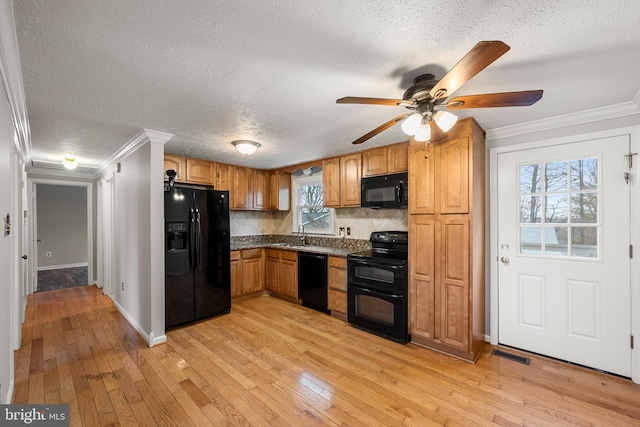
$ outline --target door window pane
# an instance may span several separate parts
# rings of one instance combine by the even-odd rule
[[[571,247],[572,255],[577,257],[594,258],[598,258],[598,231],[597,227],[571,227]]]
[[[589,158],[587,159],[575,160],[571,161],[571,190],[583,190],[596,189],[598,184],[597,167],[597,158]]]
[[[521,196],[520,201],[520,223],[541,223],[542,221],[541,208],[542,210],[542,196],[531,195],[529,196]]]
[[[520,227],[520,252],[525,254],[542,255],[542,228],[538,226],[531,226],[527,227]]]
[[[520,194],[535,193],[540,192],[540,185],[543,165],[539,164],[534,164],[530,165],[524,165],[520,166]]]
[[[564,160],[542,163],[536,163],[520,165],[518,178],[519,198],[519,254],[556,257],[599,258],[599,245],[601,228],[599,224],[600,192],[599,186],[599,158],[591,158]]]
[[[549,163],[545,164],[545,184],[546,192],[566,191],[568,190],[567,179],[567,171],[568,163],[565,161],[559,162]]]
[[[598,223],[597,212],[597,193],[589,193],[580,193],[572,195],[571,200],[571,219],[572,223]]]
[[[545,223],[566,223],[568,220],[568,194],[562,194],[560,195],[549,195],[545,197],[546,204],[546,208]]]
[[[568,227],[560,226],[550,226],[548,227],[544,227],[544,254],[550,256],[561,256],[565,257],[568,256]]]

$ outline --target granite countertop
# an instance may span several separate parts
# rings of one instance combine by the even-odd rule
[[[307,244],[303,246],[298,238],[292,235],[262,235],[258,236],[239,236],[231,238],[231,250],[267,248],[300,252],[306,252],[324,254],[335,256],[344,257],[351,253],[354,253],[370,249],[370,242],[366,240],[335,238],[316,236],[307,236]]]
[[[360,250],[352,249],[348,249],[310,245],[294,245],[283,243],[249,243],[245,244],[241,244],[231,245],[231,250],[256,249],[261,248],[265,248],[303,252],[325,254],[333,256],[338,256],[345,257],[351,253],[357,252]]]

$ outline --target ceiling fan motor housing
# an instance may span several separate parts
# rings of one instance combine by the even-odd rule
[[[438,82],[434,75],[430,74],[424,74],[415,78],[413,85],[406,90],[403,95],[403,100],[414,100],[417,102],[424,101],[430,97],[429,92]]]

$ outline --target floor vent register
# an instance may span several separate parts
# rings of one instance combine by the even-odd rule
[[[528,365],[530,364],[530,359],[527,357],[525,357],[502,351],[497,349],[492,350],[492,355],[505,358],[516,362]]]

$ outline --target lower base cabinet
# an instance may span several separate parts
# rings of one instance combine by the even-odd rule
[[[273,293],[292,298],[297,299],[297,252],[291,251],[271,249],[267,249],[265,261],[265,285],[266,289]]]
[[[328,256],[328,308],[334,316],[345,319],[347,315],[347,261],[345,257]]]
[[[264,290],[265,286],[264,262],[263,249],[248,249],[231,251],[231,263],[230,267],[231,273],[231,297],[233,298],[251,294]]]

